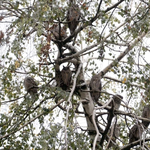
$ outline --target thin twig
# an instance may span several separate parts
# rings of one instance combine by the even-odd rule
[[[95,150],[97,140],[100,134],[96,123],[95,120],[96,113],[94,108],[93,112],[92,119],[96,132],[96,135],[94,139],[93,146],[93,150]]]
[[[30,123],[32,122],[43,115],[44,115],[45,112],[42,112],[42,113],[38,115],[23,125],[16,130],[9,133],[3,136],[0,136],[0,140],[4,138],[6,138],[10,136],[10,135],[15,133],[20,130],[26,126]],[[59,102],[54,106],[50,109],[49,108],[49,112],[53,110],[54,109],[63,102],[66,100],[64,99]]]
[[[82,65],[83,64],[80,64],[76,73],[75,78],[74,76],[73,87],[72,88],[69,96],[67,102],[69,102],[68,107],[65,109],[67,109],[66,116],[65,129],[65,140],[66,150],[68,150],[68,143],[67,140],[68,142],[67,138],[68,140],[67,133],[67,124],[69,115],[69,111],[72,107],[72,103],[71,99],[73,95],[76,85],[77,78],[80,72]]]

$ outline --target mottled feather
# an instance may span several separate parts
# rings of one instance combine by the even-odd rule
[[[60,29],[59,25],[55,24],[51,27],[51,32],[53,35],[56,41],[57,40],[62,40],[66,38],[67,36],[67,35],[65,27],[61,27]],[[61,29],[61,32],[58,31]]]
[[[143,119],[144,118],[150,119],[150,105],[146,105],[143,110],[142,115]],[[142,120],[142,122],[146,129],[149,125],[150,123],[149,121],[146,121]]]
[[[101,94],[100,92],[101,92],[102,87],[101,83],[101,79],[100,79],[99,75],[93,75],[93,76],[91,80],[89,85],[90,89],[90,93],[93,100],[93,101],[97,102]]]
[[[143,128],[141,124],[135,124],[131,129],[129,133],[129,143],[131,143],[140,139],[142,135],[143,131]]]
[[[111,140],[115,143],[116,143],[116,138],[118,138],[120,134],[120,124],[116,124],[114,127],[112,138]],[[110,141],[110,144],[109,142],[108,148],[109,148],[115,145]],[[109,135],[111,135],[111,133],[112,127],[110,131],[109,130]]]
[[[24,83],[25,90],[31,94],[32,93],[37,93],[38,86],[34,79],[31,77],[27,76],[26,78],[25,76]]]
[[[63,68],[61,72],[61,78],[62,80],[60,86],[61,86],[63,90],[67,90],[69,88],[71,81],[72,73],[69,67],[63,67]]]
[[[122,96],[117,94],[116,95],[113,95],[113,101],[110,102],[109,104],[109,106],[111,106],[112,107],[112,105],[114,105],[114,109],[119,109],[121,103],[121,101],[123,98]],[[114,103],[113,103],[114,102]]]
[[[80,15],[80,13],[78,5],[74,4],[72,4],[69,9],[67,15],[68,27],[70,30],[71,34],[74,32],[77,27],[79,23]]]

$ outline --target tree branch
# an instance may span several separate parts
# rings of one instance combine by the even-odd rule
[[[112,63],[109,63],[111,64],[107,66],[104,70],[99,73],[100,76],[103,76],[113,67],[125,56],[126,56],[127,53],[132,50],[133,47],[140,41],[141,41],[141,40],[146,34],[144,31],[142,34],[135,39],[135,41],[128,45],[128,46],[125,50],[125,51],[120,54]]]
[[[126,0],[121,0],[112,6],[108,8],[104,11],[105,13],[109,11],[114,8],[115,8],[124,1]]]
[[[76,85],[77,78],[80,72],[82,65],[83,64],[80,64],[76,73],[75,78],[74,76],[73,86],[69,95],[67,102],[69,102],[68,106],[67,107],[66,117],[65,126],[65,139],[66,149],[68,147],[68,143],[67,130],[67,124],[69,115],[69,111],[72,107],[72,103],[71,99],[73,95]]]
[[[16,130],[9,133],[3,136],[0,136],[0,140],[4,138],[6,138],[10,136],[10,135],[15,133],[23,128],[38,118],[45,114],[45,112],[44,112],[40,114],[35,117],[20,127]],[[66,99],[62,100],[56,104],[56,105],[49,109],[49,112],[53,110],[54,109],[63,102],[66,101],[64,100]]]
[[[61,59],[58,60],[60,64],[64,62],[66,62],[71,59],[77,57],[81,55],[79,54],[81,54],[89,50],[90,50],[95,47],[102,43],[104,43],[106,39],[110,37],[112,34],[113,33],[117,31],[119,29],[124,25],[127,23],[125,22],[123,23],[116,28],[116,29],[112,31],[104,38],[103,37],[103,41],[102,39],[101,41],[97,43],[92,45],[85,48],[70,56],[65,58]],[[73,49],[73,46],[72,47]]]
[[[119,83],[122,83],[122,80],[121,80],[107,76],[102,77],[108,79],[109,79]],[[132,84],[130,83],[131,86],[133,86],[137,87],[141,89],[146,89],[144,87],[136,84]],[[126,82],[123,84],[128,84]]]
[[[150,141],[150,138],[146,138],[148,139],[140,140],[136,141],[131,143],[127,145],[122,147],[120,150],[128,150],[133,147],[137,145],[142,144],[144,142]]]

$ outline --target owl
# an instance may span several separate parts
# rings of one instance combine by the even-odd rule
[[[143,128],[141,124],[135,124],[131,129],[129,133],[129,143],[131,143],[140,139],[142,135],[143,131]]]
[[[146,105],[143,110],[142,115],[143,119],[144,118],[150,119],[150,105]],[[148,121],[146,121],[142,120],[142,122],[145,128],[147,128],[149,126],[150,122]]]
[[[112,141],[115,143],[116,142],[116,138],[118,138],[120,134],[120,124],[115,124],[113,133],[112,137]],[[108,146],[108,148],[112,147],[114,145],[111,141]],[[110,132],[111,134],[111,129]]]
[[[100,93],[102,88],[101,81],[101,79],[99,75],[93,75],[93,77],[92,77],[89,85],[90,89],[90,93],[93,101],[98,102],[99,96],[100,98],[101,93]]]
[[[37,93],[38,87],[37,83],[35,81],[32,77],[27,76],[26,78],[25,76],[24,82],[24,86],[26,91],[32,95]]]
[[[67,67],[63,67],[63,69],[61,71],[61,81],[60,86],[63,90],[67,90],[69,87],[71,82],[72,74],[71,70],[70,69],[68,65]]]
[[[59,25],[55,24],[51,27],[51,32],[53,35],[55,40],[64,40],[67,36],[65,25],[64,27],[60,27]],[[60,29],[61,31],[62,32],[59,31]]]
[[[79,23],[80,15],[80,13],[78,5],[74,4],[71,4],[70,8],[69,9],[67,15],[68,27],[70,30],[71,35],[75,30],[77,27]]]
[[[118,110],[120,106],[121,102],[121,100],[124,98],[120,95],[116,94],[117,95],[113,95],[113,102],[112,100],[109,104],[109,106],[113,107],[111,106],[114,105],[114,109]]]

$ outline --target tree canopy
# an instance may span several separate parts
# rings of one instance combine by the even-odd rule
[[[0,7],[0,76],[0,148],[7,149],[19,149],[70,150],[78,150],[115,149],[126,150],[138,148],[139,149],[150,149],[150,136],[148,127],[150,122],[150,63],[149,59],[150,49],[149,43],[150,17],[150,2],[146,0],[62,0],[0,0]]]

